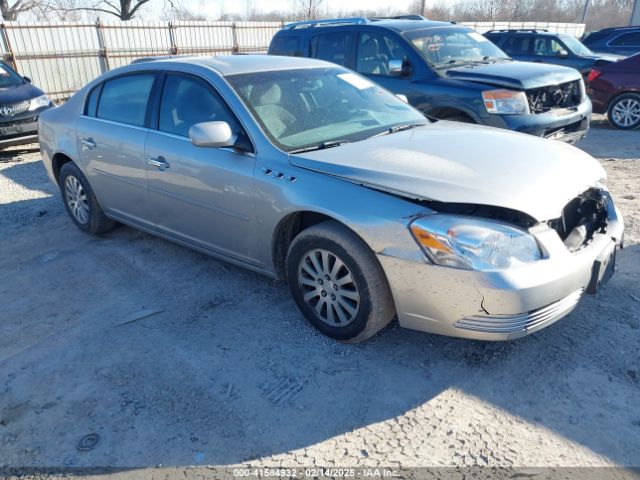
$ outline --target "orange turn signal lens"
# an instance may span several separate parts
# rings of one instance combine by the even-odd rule
[[[416,225],[411,225],[410,229],[418,243],[424,247],[430,249],[439,250],[446,253],[453,253],[452,249],[437,239],[437,237]]]

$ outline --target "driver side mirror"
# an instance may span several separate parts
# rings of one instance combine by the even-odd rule
[[[556,54],[557,57],[564,58],[568,57],[569,55],[568,51],[564,49],[560,49]]]
[[[31,78],[27,76],[23,76],[24,81],[28,83],[32,83],[32,82]]]
[[[211,147],[216,148],[233,146],[235,142],[235,138],[228,123],[223,121],[211,121],[194,124],[189,131],[189,137],[192,144],[201,147]]]
[[[388,62],[388,70],[390,75],[402,75],[403,71],[403,60],[399,59],[390,59]]]

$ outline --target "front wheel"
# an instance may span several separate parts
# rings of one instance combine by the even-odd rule
[[[609,122],[613,127],[624,130],[629,130],[634,129],[640,126],[640,94],[630,93],[621,95],[616,98],[610,103],[607,114]]]
[[[329,337],[346,342],[357,342],[369,338],[387,325],[394,318],[395,310],[390,289],[381,266],[367,245],[350,230],[333,221],[326,221],[306,229],[296,236],[290,246],[286,261],[287,279],[293,296],[301,312],[313,326]]]
[[[82,230],[89,233],[96,234],[104,233],[114,227],[115,222],[107,217],[102,210],[86,178],[77,166],[71,162],[67,162],[61,167],[59,178],[59,185],[66,209],[71,218],[77,227]]]

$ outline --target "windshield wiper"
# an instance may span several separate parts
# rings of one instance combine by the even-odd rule
[[[368,138],[373,138],[385,135],[391,134],[402,131],[418,127],[428,125],[428,123],[409,123],[407,124],[402,124],[393,126],[384,131],[374,135]]]
[[[349,142],[348,140],[334,140],[322,142],[318,144],[296,149],[288,151],[289,154],[294,154],[307,152],[312,151],[325,149],[329,148],[336,147]]]

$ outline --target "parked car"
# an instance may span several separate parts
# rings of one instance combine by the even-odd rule
[[[21,76],[7,64],[0,60],[0,149],[11,146],[32,143],[37,141],[37,122],[39,114],[52,107],[52,102],[40,89],[31,84],[31,79]]]
[[[589,95],[592,99],[594,111],[598,113],[606,113],[611,125],[619,129],[628,130],[640,127],[640,53],[623,61],[598,68],[593,70],[589,77],[587,90]]]
[[[410,104],[432,117],[503,128],[549,138],[554,138],[572,142],[584,136],[589,126],[591,105],[584,92],[583,80],[575,70],[562,67],[512,61],[507,55],[481,35],[465,27],[450,23],[421,20],[377,20],[357,18],[291,23],[275,35],[269,48],[269,54],[300,56],[322,59],[347,67],[375,81],[392,92],[406,96]]]
[[[608,28],[588,34],[583,40],[583,43],[595,52],[617,54],[627,56],[633,55],[640,52],[640,26],[625,27]]]
[[[40,116],[42,161],[52,181],[59,185],[67,211],[78,228],[89,233],[105,233],[118,221],[270,276],[287,280],[296,303],[309,322],[329,337],[353,342],[370,337],[397,316],[403,327],[466,338],[507,341],[545,327],[570,312],[585,291],[592,292],[613,272],[615,253],[623,234],[623,220],[602,183],[606,173],[596,160],[574,147],[504,130],[444,121],[431,123],[420,112],[366,78],[331,63],[307,59],[250,55],[159,60],[131,65],[106,73],[82,89],[63,105]]]
[[[517,60],[552,64],[570,67],[579,70],[585,78],[594,66],[598,66],[618,61],[624,57],[616,55],[600,54],[593,52],[572,35],[550,32],[546,30],[513,29],[509,30],[494,30],[484,33],[486,37],[512,58]]]

